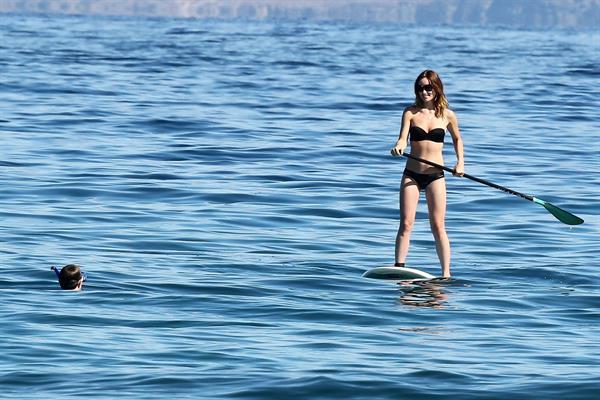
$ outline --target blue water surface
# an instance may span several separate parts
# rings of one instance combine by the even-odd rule
[[[596,399],[600,390],[600,287],[599,282],[600,110],[600,34],[596,31],[522,31],[498,29],[264,22],[0,15],[0,132],[1,162],[0,397],[35,399],[62,398],[399,399]],[[448,230],[453,246],[453,281],[403,286],[361,278],[363,271],[392,262],[398,218],[397,193],[404,160],[388,156],[396,138],[403,108],[413,102],[412,83],[425,67],[440,72],[452,107],[457,113],[465,143],[466,171],[473,175],[543,198],[584,218],[586,223],[572,228],[559,222],[541,206],[465,179],[448,177]],[[411,266],[440,274],[424,203],[420,205],[408,261]],[[61,292],[49,266],[78,262],[89,275],[84,292]],[[453,166],[454,153],[447,134],[446,163]]]

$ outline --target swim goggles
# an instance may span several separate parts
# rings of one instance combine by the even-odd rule
[[[62,269],[54,266],[51,267],[51,268],[55,273],[60,284],[60,273]],[[85,272],[81,272],[82,278],[83,278],[83,282],[86,282],[87,278],[87,274]]]

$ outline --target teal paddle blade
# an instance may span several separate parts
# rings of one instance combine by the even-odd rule
[[[577,216],[554,205],[550,203],[540,199],[534,197],[533,200],[536,203],[541,205],[560,221],[566,224],[571,225],[577,225],[581,224],[585,221]]]

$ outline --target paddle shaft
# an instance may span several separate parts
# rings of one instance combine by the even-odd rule
[[[534,201],[534,197],[530,195],[524,194],[511,189],[494,183],[481,178],[476,177],[466,173],[463,175],[463,177],[485,185],[528,200],[530,201]],[[417,157],[410,154],[403,153],[402,155],[406,157],[414,160],[446,171],[451,173],[455,173],[454,169],[435,163],[434,162]]]
[[[563,223],[570,225],[578,225],[584,223],[583,219],[546,201],[535,197],[531,195],[527,195],[505,187],[468,174],[464,174],[463,177],[502,191],[522,198],[533,202],[533,203],[541,205],[556,218]],[[419,158],[410,154],[402,154],[406,157],[417,161],[449,172],[454,173],[453,169],[437,164],[431,161]]]

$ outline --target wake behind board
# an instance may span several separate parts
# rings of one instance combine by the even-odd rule
[[[404,267],[385,266],[383,267],[379,267],[366,271],[363,275],[363,277],[374,279],[390,280],[395,281],[420,280],[426,280],[435,279],[435,276],[423,271],[414,268]]]

